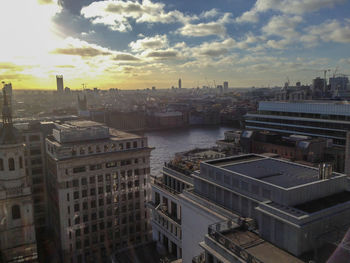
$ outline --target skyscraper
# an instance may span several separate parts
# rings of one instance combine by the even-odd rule
[[[228,88],[228,81],[224,81],[223,86],[225,92],[227,92]]]
[[[178,86],[180,90],[182,88],[181,77],[178,81]]]
[[[57,89],[57,90],[59,93],[63,93],[64,89],[63,80],[63,75],[56,75]]]
[[[33,205],[31,189],[25,167],[24,158],[24,144],[18,130],[13,127],[11,112],[7,99],[7,95],[5,89],[3,91],[4,97],[3,110],[3,126],[0,131],[0,224],[0,240],[1,262],[37,262],[37,251],[33,215]]]

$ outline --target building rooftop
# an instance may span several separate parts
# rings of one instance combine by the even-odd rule
[[[282,160],[265,157],[258,155],[244,155],[239,158],[225,159],[221,161],[219,160],[213,161],[208,163],[226,170],[246,176],[284,188],[289,188],[314,182],[319,181],[319,173],[317,168],[310,167]],[[332,178],[338,176],[334,172],[331,177]]]
[[[226,223],[228,222],[221,222],[209,226],[209,236],[225,246],[240,258],[246,259],[249,258],[253,262],[261,263],[265,262],[274,263],[302,263],[303,261],[283,250],[261,238],[258,234],[253,231],[249,229],[248,225],[240,223],[231,225],[231,226]]]
[[[238,245],[243,248],[250,254],[258,259],[262,262],[277,263],[301,263],[304,262],[294,256],[285,251],[266,241],[262,239],[256,234],[252,232],[242,229],[240,229],[235,231],[231,231],[225,234],[224,236]]]
[[[294,206],[297,209],[303,211],[307,213],[313,213],[336,205],[350,201],[350,192],[346,191],[345,191],[338,193],[328,196],[316,199]]]

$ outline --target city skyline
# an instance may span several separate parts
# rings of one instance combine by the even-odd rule
[[[0,80],[13,83],[15,89],[56,89],[55,75],[64,75],[65,85],[73,89],[80,89],[82,83],[87,83],[88,87],[129,89],[160,88],[169,88],[177,85],[177,80],[181,78],[183,87],[188,88],[217,83],[228,81],[230,87],[270,86],[281,85],[289,78],[293,82],[311,83],[312,78],[323,75],[322,69],[331,69],[327,76],[331,76],[338,66],[338,73],[349,74],[350,56],[346,55],[350,45],[350,21],[347,15],[350,5],[348,0],[259,0],[255,1],[227,0],[198,2],[178,1],[103,1],[79,0],[81,1],[55,0],[4,0],[0,5],[2,12],[0,32],[3,37],[2,43],[4,52],[0,54]]]

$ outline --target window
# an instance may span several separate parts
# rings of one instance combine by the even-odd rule
[[[30,155],[40,155],[41,153],[41,149],[40,148],[38,149],[30,149]]]
[[[30,135],[29,137],[29,141],[40,141],[40,136],[38,135]]]
[[[116,167],[117,166],[117,162],[115,161],[110,161],[112,162],[107,162],[106,164],[106,168]]]
[[[83,210],[87,210],[88,208],[88,203],[87,202],[83,202]]]
[[[97,218],[97,214],[95,212],[91,214],[91,220],[96,220]]]
[[[76,191],[74,193],[74,200],[79,199],[79,193],[80,192]]]
[[[73,182],[73,187],[79,187],[79,180],[78,179],[74,179]]]
[[[98,194],[103,194],[103,187],[98,187]]]
[[[0,159],[0,171],[3,171],[4,170],[3,159]]]
[[[86,171],[86,167],[84,166],[79,166],[81,167],[77,167],[73,168],[73,173],[77,173],[84,172]]]
[[[98,175],[98,182],[103,182],[103,175]]]
[[[91,208],[95,208],[96,206],[96,202],[97,201],[93,200],[91,202]]]
[[[104,210],[100,210],[99,212],[99,216],[100,220],[102,218],[104,218]]]
[[[131,148],[131,144],[132,143],[128,142],[126,144],[126,149],[130,149]]]
[[[74,220],[75,224],[80,224],[80,218],[78,215]]]
[[[93,176],[92,175],[89,179],[90,184],[95,184],[95,177]]]
[[[9,170],[11,171],[15,170],[15,163],[13,158],[9,158],[8,161]]]
[[[13,220],[18,219],[22,218],[21,217],[20,209],[19,205],[15,205],[13,206],[12,207],[12,218]]]
[[[85,189],[83,190],[82,191],[82,195],[83,199],[85,197],[87,197],[87,190]]]
[[[80,210],[80,206],[78,202],[77,204],[74,204],[74,212],[78,212]]]
[[[83,185],[87,185],[87,177],[86,179],[85,177],[81,179],[81,184]]]
[[[83,216],[83,221],[84,223],[88,221],[88,215],[86,214],[84,215]]]
[[[91,188],[90,191],[90,195],[92,196],[96,195],[96,189],[95,188]]]
[[[95,165],[90,165],[89,168],[91,171],[96,170],[102,169],[102,164],[97,164]]]
[[[19,160],[19,165],[22,170],[23,167],[23,159],[20,155]],[[40,165],[41,163],[41,158],[40,160]]]
[[[137,148],[137,141],[134,141],[133,144],[133,148]]]

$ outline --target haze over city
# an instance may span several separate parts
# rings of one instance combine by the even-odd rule
[[[231,87],[255,87],[282,85],[289,78],[293,83],[300,81],[304,84],[310,84],[312,79],[318,76],[323,77],[323,70],[330,69],[329,75],[338,67],[338,73],[349,74],[350,21],[348,13],[350,2],[345,0],[269,0],[165,1],[128,1],[54,0],[1,0],[0,5],[1,14],[0,19],[1,26],[0,81],[12,82],[15,89],[56,89],[55,75],[65,75],[65,84],[72,89],[80,89],[83,82],[91,88],[96,87],[103,89],[116,88],[121,89],[168,88],[177,84],[177,78],[182,77],[184,88],[191,88],[209,84],[214,86],[213,81],[221,82],[225,80],[229,81]]]

